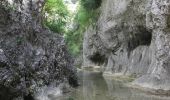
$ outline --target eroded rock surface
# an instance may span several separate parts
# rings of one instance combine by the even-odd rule
[[[44,0],[1,0],[0,3],[0,100],[31,100],[33,95],[38,91],[38,89],[46,85],[56,82],[56,86],[64,81],[68,81],[72,85],[76,85],[77,80],[74,68],[72,67],[73,61],[69,54],[68,54],[67,50],[65,46],[64,39],[60,36],[56,34],[51,32],[47,29],[43,27],[42,22],[42,15],[41,15],[43,4],[44,6]]]
[[[170,71],[170,55],[169,51],[170,49],[169,24],[170,0],[103,0],[101,10],[101,14],[97,23],[96,26],[90,26],[84,35],[83,54],[84,62],[84,66],[94,66],[99,65],[103,67],[103,72],[105,73],[123,75],[132,75],[138,78],[133,82],[134,84],[149,88],[157,89],[170,90],[170,77],[169,79]]]

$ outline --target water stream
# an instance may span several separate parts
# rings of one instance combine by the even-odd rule
[[[126,86],[125,85],[126,82],[122,81],[117,81],[111,78],[107,77],[104,78],[101,73],[93,72],[83,71],[85,72],[80,72],[79,75],[81,79],[81,86],[76,89],[72,92],[64,95],[59,98],[54,98],[50,100],[170,100],[170,98],[169,97],[165,97],[157,96],[146,93],[139,90],[130,88]]]

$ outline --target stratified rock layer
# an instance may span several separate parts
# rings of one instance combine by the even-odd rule
[[[1,0],[0,3],[0,100],[12,100],[16,98],[16,100],[24,99],[27,100],[31,100],[33,94],[37,92],[37,90],[43,86],[48,85],[56,81],[56,85],[61,83],[64,81],[68,81],[72,85],[77,85],[76,77],[74,68],[72,66],[73,62],[65,47],[64,39],[60,36],[55,33],[50,32],[48,29],[43,28],[42,23],[42,15],[41,15],[43,4],[44,6],[44,0]]]
[[[170,51],[169,53],[170,47],[169,27],[170,7],[170,0],[103,0],[101,10],[101,14],[98,21],[96,26],[90,26],[85,33],[84,38],[83,50],[84,66],[93,66],[99,65],[104,68],[103,72],[109,74],[128,75],[132,75],[138,77],[132,84],[138,85],[149,88],[157,89],[170,90]]]

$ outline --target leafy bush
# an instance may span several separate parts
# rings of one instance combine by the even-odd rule
[[[44,22],[47,27],[51,30],[55,32],[60,33],[60,34],[65,32],[65,27],[67,22],[69,18],[69,10],[68,12],[67,8],[64,3],[63,0],[47,0],[45,5],[44,8],[44,13],[45,17]]]
[[[101,5],[102,0],[81,0],[81,5],[87,10],[93,10],[99,8]]]
[[[78,56],[79,55],[81,51],[80,51],[82,48],[83,38],[83,34],[81,34],[85,31],[79,29],[77,30],[70,30],[70,31],[66,33],[65,38],[70,51],[74,56]]]

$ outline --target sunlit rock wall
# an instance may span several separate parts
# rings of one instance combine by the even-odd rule
[[[75,71],[72,66],[73,62],[71,58],[66,49],[64,39],[60,36],[55,33],[50,32],[49,30],[43,27],[42,22],[42,8],[44,4],[44,0],[1,0],[0,3],[0,100],[14,100],[12,99],[19,100],[32,100],[33,95],[42,87],[46,85],[50,85],[50,84],[55,82],[57,85],[63,82],[67,82],[73,85],[77,84]]]
[[[131,75],[137,78],[134,82],[134,84],[140,85],[145,87],[157,89],[170,89],[170,77],[169,79],[170,71],[169,46],[170,46],[169,41],[170,41],[169,34],[169,14],[170,10],[169,5],[170,0],[103,0],[101,10],[101,14],[98,21],[96,26],[90,26],[84,35],[83,53],[84,61],[84,66],[93,66],[100,65],[103,69],[103,73],[106,74]]]

